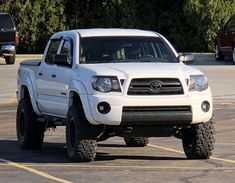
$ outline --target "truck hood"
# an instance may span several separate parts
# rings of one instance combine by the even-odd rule
[[[106,75],[117,76],[120,78],[135,78],[160,77],[175,77],[179,78],[181,77],[188,78],[190,74],[191,75],[195,75],[203,73],[194,68],[188,66],[182,63],[112,63],[108,64],[106,63],[104,64],[84,64],[79,66],[78,68],[80,68],[82,72],[86,73],[90,73],[91,76],[98,75]]]

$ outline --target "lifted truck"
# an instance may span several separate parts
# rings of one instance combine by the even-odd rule
[[[184,62],[193,60],[193,56],[184,54],[178,55],[172,46],[163,36],[156,32],[130,29],[80,29],[55,33],[50,39],[45,50],[42,60],[25,61],[21,62],[17,77],[18,89],[18,103],[16,125],[17,123],[17,136],[19,144],[22,149],[36,149],[42,146],[45,129],[62,125],[66,125],[66,143],[68,156],[71,161],[94,161],[96,154],[97,142],[102,141],[114,136],[122,136],[127,146],[147,146],[149,137],[167,137],[174,136],[181,139],[186,156],[191,159],[208,159],[212,153],[214,140],[213,111],[212,97],[207,78],[199,71],[184,64]]]
[[[18,34],[16,31],[15,23],[9,13],[0,13],[0,56],[4,58],[5,58],[6,65],[7,64],[14,64],[15,62],[15,47],[18,43],[19,39]]]

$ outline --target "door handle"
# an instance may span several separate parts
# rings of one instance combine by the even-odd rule
[[[65,92],[61,92],[61,96],[62,95],[66,96],[66,93]]]
[[[51,77],[56,78],[56,75],[54,74],[51,75],[53,76]]]
[[[37,74],[40,76],[42,76],[44,74],[40,72],[40,73]]]

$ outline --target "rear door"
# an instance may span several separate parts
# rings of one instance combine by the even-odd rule
[[[235,35],[235,18],[231,18],[226,24],[224,28],[224,30],[220,35],[220,41],[221,51],[227,53],[231,53],[232,51],[233,39],[234,41]]]
[[[0,13],[0,44],[15,44],[15,31],[16,31],[14,22],[13,21],[13,20],[9,14],[5,13]]]

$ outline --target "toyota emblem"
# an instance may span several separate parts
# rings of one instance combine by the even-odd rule
[[[154,92],[159,92],[160,91],[162,86],[162,82],[161,82],[157,80],[150,83],[150,89]]]

